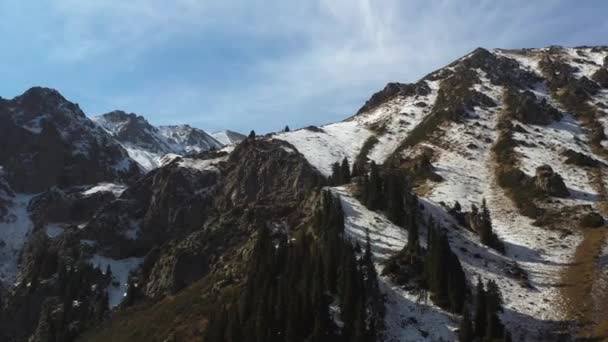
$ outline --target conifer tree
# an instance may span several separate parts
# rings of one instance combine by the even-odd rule
[[[486,296],[486,318],[487,320],[486,337],[493,339],[502,337],[504,332],[504,328],[497,314],[502,311],[502,300],[500,292],[496,284],[493,280],[489,280],[487,285]]]
[[[394,223],[399,226],[405,226],[405,175],[397,171],[391,171],[386,173],[384,191],[386,194],[386,201],[387,217]]]
[[[255,139],[256,135],[255,131],[253,130],[251,130],[248,136],[249,139],[251,140]]]
[[[382,182],[378,167],[373,160],[370,164],[370,173],[367,191],[366,190],[365,206],[371,210],[378,210],[383,209]]]
[[[284,129],[284,132],[290,132],[290,129],[288,125],[286,125]]]
[[[341,170],[340,164],[336,161],[332,166],[332,174],[330,178],[330,183],[334,186],[338,186],[343,184],[343,176]]]
[[[341,169],[341,184],[339,185],[350,183],[351,179],[350,167],[348,159],[346,157],[342,160]]]
[[[462,319],[460,324],[459,333],[458,337],[460,342],[472,342],[475,336],[470,316],[468,311],[465,306],[465,308],[463,312]]]
[[[475,312],[475,336],[481,340],[485,335],[485,331],[487,326],[486,303],[486,293],[482,282],[479,277],[476,287],[476,293],[475,297],[476,301]]]

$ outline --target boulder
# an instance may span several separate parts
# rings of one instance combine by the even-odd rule
[[[571,149],[567,149],[560,154],[566,158],[565,163],[567,164],[571,164],[579,166],[596,167],[601,164],[599,161],[583,153],[575,151]]]
[[[608,88],[608,69],[606,68],[600,68],[592,75],[592,79],[596,82],[602,87],[604,88]]]
[[[514,118],[522,122],[529,124],[546,125],[555,120],[561,120],[561,113],[551,105],[547,103],[545,99],[538,100],[534,94],[530,91],[519,92],[519,91],[512,89],[507,93],[506,102]]]
[[[562,178],[559,174],[555,173],[549,165],[543,165],[536,168],[536,173],[534,179],[534,184],[537,189],[550,196],[559,197],[569,197],[569,192]]]
[[[580,226],[586,228],[597,228],[603,226],[605,222],[604,218],[599,214],[595,212],[590,212],[585,214],[580,218],[579,223]]]

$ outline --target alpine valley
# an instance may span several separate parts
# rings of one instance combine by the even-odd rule
[[[392,83],[370,97],[356,114],[340,122],[248,137],[229,130],[210,134],[188,125],[154,127],[143,116],[116,111],[90,118],[54,89],[35,87],[12,99],[0,99],[0,341],[208,341],[599,341],[608,339],[608,132],[608,47],[552,47],[534,49],[478,49],[412,84]]]

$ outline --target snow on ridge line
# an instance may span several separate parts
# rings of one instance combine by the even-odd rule
[[[120,197],[121,194],[128,188],[124,185],[106,182],[102,182],[82,192],[82,195],[88,196],[100,192],[112,192],[116,197]]]
[[[373,134],[373,133],[355,120],[335,123],[320,127],[320,131],[313,131],[306,128],[287,132],[279,133],[273,136],[274,138],[288,142],[295,147],[306,158],[308,162],[324,175],[327,176],[331,175],[331,167],[333,163],[339,162],[346,157],[352,163],[354,161],[366,139]]]

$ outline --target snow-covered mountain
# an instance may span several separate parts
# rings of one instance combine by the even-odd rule
[[[160,166],[160,159],[166,154],[171,153],[179,155],[199,152],[219,148],[223,145],[202,130],[187,125],[154,127],[144,117],[121,111],[114,111],[92,118],[95,122],[118,140],[128,152],[131,158],[135,160],[148,171]]]
[[[290,142],[322,173],[329,176],[332,171],[331,165],[345,157],[356,163],[372,160],[379,164],[392,163],[408,169],[423,154],[431,163],[428,170],[439,176],[432,179],[422,173],[415,181],[417,193],[438,220],[447,226],[460,226],[448,212],[456,202],[467,211],[473,206],[479,207],[484,198],[491,213],[494,230],[507,247],[503,256],[481,245],[466,229],[448,229],[453,250],[462,262],[471,285],[479,277],[483,280],[495,280],[501,290],[505,304],[502,319],[514,334],[514,340],[548,340],[559,338],[548,332],[568,330],[569,322],[585,320],[588,324],[574,329],[582,336],[591,336],[606,319],[608,294],[606,266],[595,261],[608,258],[608,231],[589,228],[587,218],[599,216],[597,226],[608,216],[605,171],[608,164],[608,47],[561,48],[550,47],[541,49],[505,50],[479,49],[413,84],[392,83],[371,97],[356,115],[344,121],[319,127],[276,134],[275,138]],[[393,309],[401,317],[416,316],[418,321],[429,319],[428,335],[407,338],[437,340],[455,338],[450,331],[431,326],[440,318],[449,323],[451,314],[435,311],[421,318],[415,312],[419,307]],[[525,282],[512,274],[513,267],[525,272]],[[401,326],[389,333],[399,341]],[[358,226],[378,226],[373,219]]]
[[[236,144],[240,142],[246,138],[246,136],[237,132],[232,131],[228,130],[223,130],[225,131],[220,131],[211,133],[211,136],[218,141],[224,145],[231,145]]]

